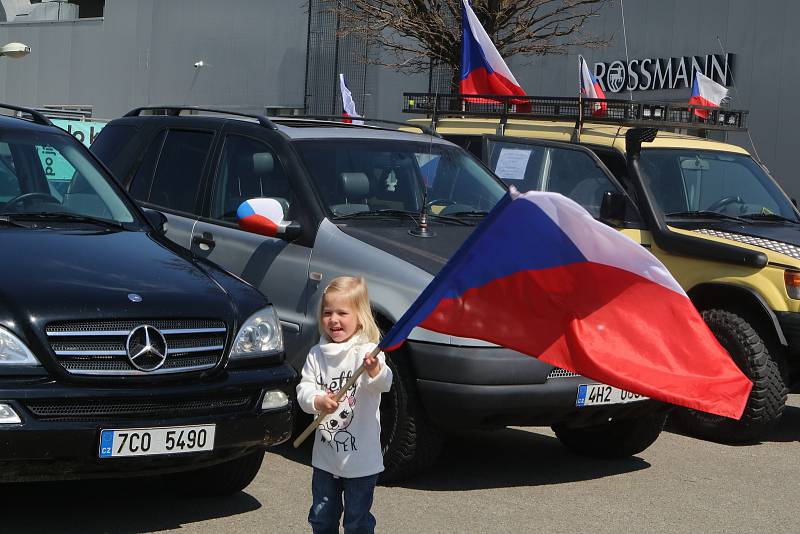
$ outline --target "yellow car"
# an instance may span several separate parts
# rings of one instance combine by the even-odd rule
[[[520,190],[544,190],[562,193],[583,205],[591,214],[640,243],[661,260],[681,284],[723,346],[755,386],[740,422],[682,408],[673,412],[685,428],[697,436],[724,442],[759,441],[783,414],[789,386],[798,368],[800,341],[800,216],[795,204],[752,156],[740,146],[676,132],[702,130],[721,137],[725,131],[745,129],[747,112],[706,108],[708,120],[700,120],[692,107],[679,104],[569,98],[509,97],[484,98],[406,93],[404,111],[429,116],[409,122],[433,124],[440,135],[474,153],[502,179]],[[703,347],[697,347],[697,358],[703,358]],[[456,214],[452,206],[447,206],[447,214]]]

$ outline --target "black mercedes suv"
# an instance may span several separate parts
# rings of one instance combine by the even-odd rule
[[[166,474],[188,493],[209,495],[232,493],[245,487],[259,471],[265,447],[286,441],[291,432],[291,390],[297,374],[284,361],[283,339],[276,312],[262,294],[238,278],[165,239],[166,218],[157,211],[142,212],[87,149],[36,111],[0,104],[0,242],[3,250],[0,283],[0,482],[130,475]]]

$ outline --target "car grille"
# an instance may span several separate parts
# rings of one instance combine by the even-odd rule
[[[227,330],[224,322],[217,320],[201,320],[136,320],[61,322],[48,324],[46,328],[47,337],[56,359],[68,373],[77,375],[122,376],[168,374],[203,370],[213,368],[222,358],[227,337]],[[131,331],[142,325],[147,325],[161,332],[166,343],[166,358],[160,367],[151,371],[141,370],[132,365],[127,353],[126,344]]]
[[[255,393],[212,397],[188,397],[155,400],[151,399],[117,399],[85,400],[55,399],[27,401],[26,408],[39,420],[82,421],[97,421],[126,418],[132,419],[189,417],[196,415],[221,414],[241,411],[254,405]]]

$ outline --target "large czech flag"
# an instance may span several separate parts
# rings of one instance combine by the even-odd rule
[[[524,91],[516,80],[473,11],[467,0],[462,0],[462,55],[460,85],[460,93],[465,94],[486,94],[527,96]]]
[[[696,70],[693,80],[691,96],[689,100],[689,104],[714,107],[719,107],[722,101],[727,97],[728,89]],[[709,115],[709,110],[703,109],[695,109],[694,114],[699,117],[707,120]]]
[[[484,340],[530,355],[588,378],[663,401],[732,418],[741,418],[752,386],[708,328],[688,297],[660,262],[639,244],[596,220],[576,202],[556,193],[513,191],[503,198],[380,343],[382,350],[398,349],[415,326],[450,335]]]

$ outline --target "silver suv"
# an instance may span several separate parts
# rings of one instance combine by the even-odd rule
[[[192,108],[139,108],[107,124],[91,148],[142,205],[165,213],[169,221],[168,238],[238,275],[270,295],[282,322],[287,359],[299,370],[311,345],[318,341],[317,312],[323,287],[333,278],[344,273],[361,273],[368,281],[373,308],[383,330],[399,318],[507,189],[501,181],[468,152],[434,135],[373,126],[358,126],[337,121],[307,118],[268,118]],[[398,378],[380,405],[386,470],[383,481],[404,478],[430,464],[441,450],[443,430],[503,427],[509,425],[552,425],[560,441],[576,452],[603,457],[627,456],[644,450],[660,435],[667,406],[650,400],[633,401],[608,387],[507,349],[471,339],[455,338],[416,328],[403,348],[390,354],[389,363]],[[263,197],[277,199],[284,211],[278,235],[267,237],[244,231],[237,225],[236,212],[243,200]]]

